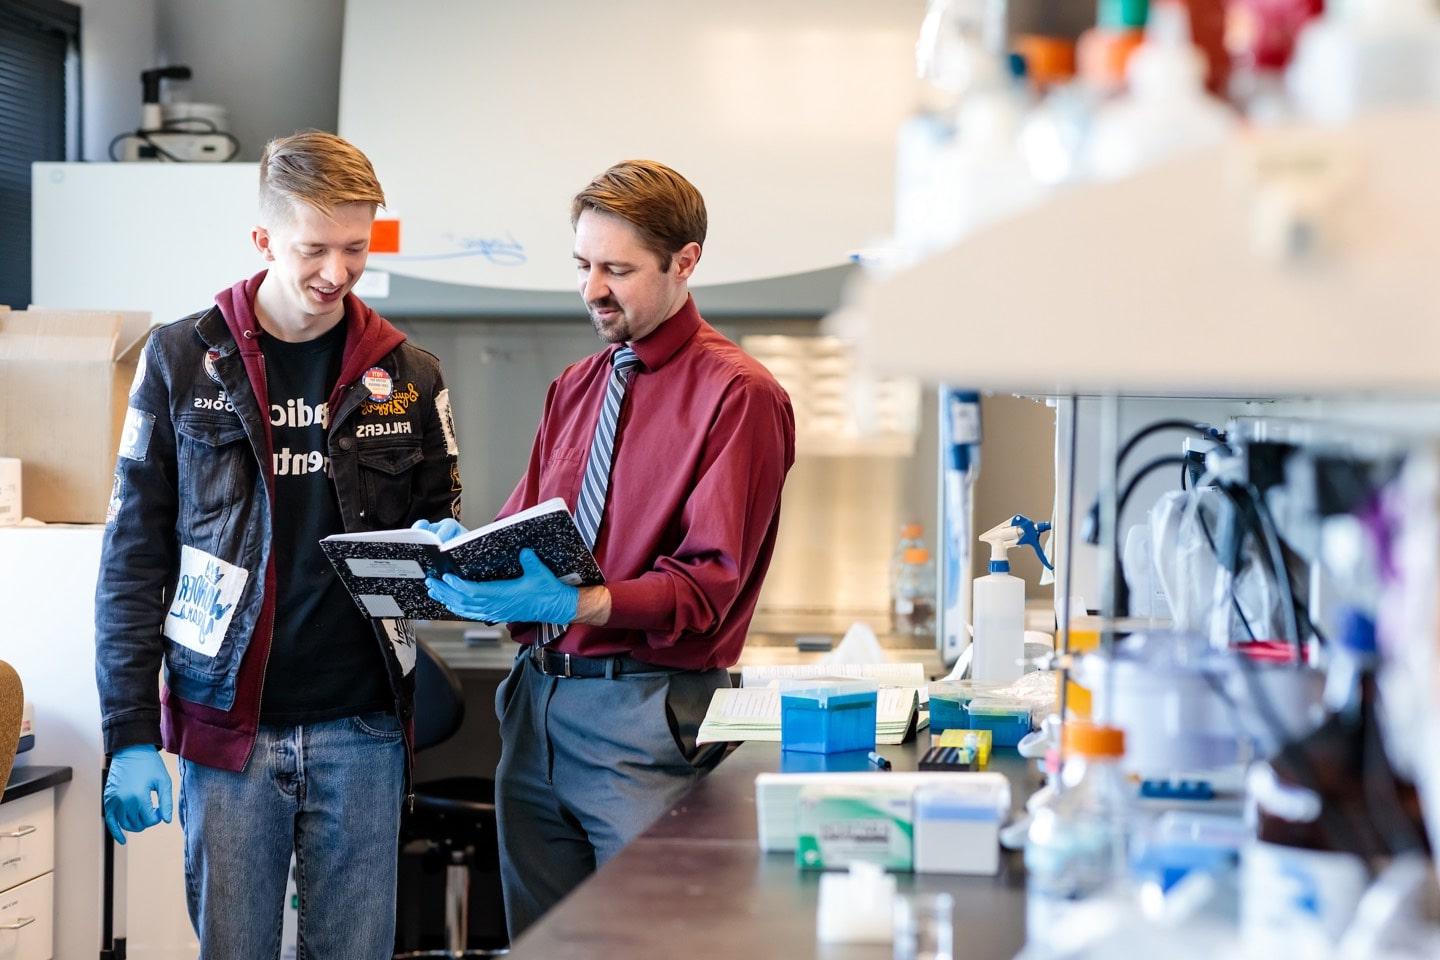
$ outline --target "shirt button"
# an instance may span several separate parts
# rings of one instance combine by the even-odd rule
[[[353,447],[354,443],[352,439],[348,437],[344,437],[337,442],[340,449],[348,451]]]

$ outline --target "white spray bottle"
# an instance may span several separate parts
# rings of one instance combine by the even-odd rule
[[[973,586],[973,650],[971,676],[975,680],[1009,682],[1019,679],[1023,671],[1025,612],[1025,586],[1023,580],[1010,574],[1008,550],[1021,544],[1033,547],[1045,568],[1053,569],[1040,544],[1040,535],[1051,529],[1048,522],[1037,523],[1021,515],[1016,515],[979,536],[991,547],[989,575],[976,579]]]

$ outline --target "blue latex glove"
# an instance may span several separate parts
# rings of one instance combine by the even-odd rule
[[[121,846],[126,843],[124,832],[138,833],[163,821],[169,823],[172,818],[172,785],[168,771],[157,749],[152,744],[127,746],[113,755],[103,795],[104,820],[112,836]],[[158,795],[158,808],[152,799],[152,792]]]
[[[449,518],[436,522],[432,522],[422,519],[412,524],[412,529],[425,530],[435,534],[443,543],[467,532],[466,528],[456,520]]]
[[[445,574],[443,581],[430,577],[425,581],[430,597],[462,617],[493,623],[527,622],[568,624],[574,620],[578,606],[579,590],[558,580],[532,550],[522,550],[519,560],[525,573],[517,579],[473,583],[452,574]]]

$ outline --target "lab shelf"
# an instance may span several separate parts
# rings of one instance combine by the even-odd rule
[[[1440,180],[1432,167],[1440,148],[1440,110],[1404,109],[1369,115],[1343,127],[1253,130],[1117,182],[1086,184],[1057,192],[1039,205],[980,231],[910,269],[858,282],[829,324],[833,333],[857,338],[862,361],[880,375],[910,375],[977,388],[1046,394],[1117,393],[1121,395],[1392,398],[1434,395],[1440,388],[1440,269]]]

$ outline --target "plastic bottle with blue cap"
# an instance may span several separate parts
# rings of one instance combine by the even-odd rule
[[[991,545],[991,556],[988,575],[975,580],[973,587],[973,653],[971,675],[975,680],[1010,681],[1019,679],[1023,671],[1025,612],[1025,588],[1023,580],[1011,574],[1008,551],[1017,546],[1031,546],[1047,570],[1053,568],[1040,543],[1040,536],[1051,529],[1050,523],[1034,521],[1022,515],[1016,515],[981,535],[979,539]]]

